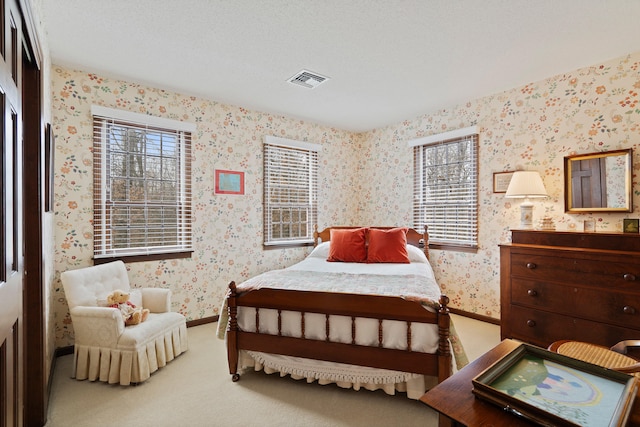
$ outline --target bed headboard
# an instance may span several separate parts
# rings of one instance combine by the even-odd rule
[[[428,237],[428,233],[426,225],[425,227],[424,233],[420,233],[414,229],[409,228],[407,232],[407,243],[420,248],[424,251],[425,255],[429,260]],[[317,246],[321,242],[325,242],[330,241],[330,229],[350,229],[363,228],[360,226],[340,226],[328,227],[321,231],[318,231],[317,224],[314,229],[314,246]],[[369,228],[382,229],[384,230],[398,227],[378,226],[368,227]]]

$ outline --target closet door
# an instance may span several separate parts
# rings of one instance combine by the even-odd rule
[[[22,314],[23,310],[23,289],[24,269],[22,205],[23,182],[22,157],[23,150],[22,139],[21,87],[22,51],[22,20],[16,0],[0,0],[0,96],[0,140],[2,144],[0,155],[0,208],[1,212],[0,229],[0,426],[22,426],[22,421],[23,336]]]

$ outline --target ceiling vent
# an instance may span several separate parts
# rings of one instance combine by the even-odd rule
[[[305,70],[302,70],[288,80],[288,82],[307,88],[312,89],[316,87],[330,78],[323,76],[316,73]]]

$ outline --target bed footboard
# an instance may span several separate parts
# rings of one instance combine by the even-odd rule
[[[227,333],[227,351],[229,371],[232,376],[232,381],[237,382],[240,377],[238,371],[238,361],[239,349],[237,343],[238,328],[237,317],[237,309],[236,298],[237,296],[236,285],[233,280],[229,285],[229,293],[227,299],[228,318]]]
[[[434,376],[441,382],[451,375],[452,356],[449,341],[450,319],[448,306],[449,298],[441,295],[436,312],[425,309],[419,302],[409,301],[399,297],[271,289],[261,289],[238,293],[235,282],[230,282],[227,303],[229,318],[227,329],[227,346],[229,370],[234,382],[239,380],[238,361],[240,350],[250,350],[292,356]],[[426,323],[436,325],[438,332],[438,350],[434,353],[412,351],[411,323]],[[407,351],[383,347],[383,320],[395,320],[407,323],[406,344]],[[356,344],[356,318],[378,319],[378,346]],[[352,318],[352,343],[330,341],[329,336],[331,315],[346,316]],[[305,316],[308,312],[326,315],[326,336],[324,340],[305,338]],[[281,329],[281,314],[285,311],[299,312],[301,317],[300,326],[300,337],[284,336]],[[278,323],[278,334],[260,333],[260,309],[277,309]],[[238,307],[256,307],[256,327],[254,331],[240,331],[238,324]]]

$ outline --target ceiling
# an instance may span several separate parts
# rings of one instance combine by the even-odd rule
[[[42,0],[43,19],[53,63],[263,112],[294,117],[345,130],[361,132],[412,119],[423,114],[622,56],[640,50],[640,1],[632,0],[204,0]],[[287,80],[303,69],[330,78],[312,90],[291,84]]]

